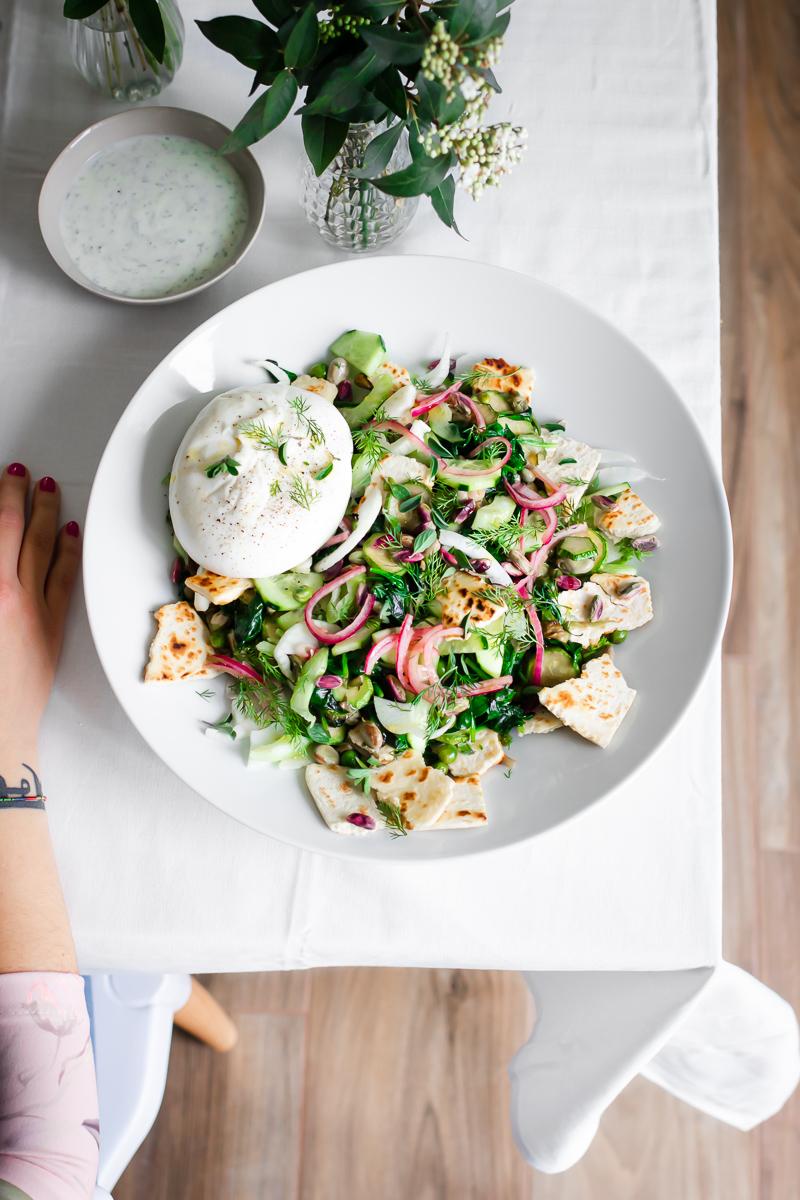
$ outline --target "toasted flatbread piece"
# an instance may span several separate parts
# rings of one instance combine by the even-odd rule
[[[621,673],[614,665],[610,655],[604,654],[586,663],[579,677],[540,691],[539,701],[566,725],[585,738],[603,748],[607,747],[631,706],[636,694],[634,690],[628,687]]]
[[[210,602],[220,606],[226,605],[238,599],[252,584],[253,580],[219,575],[209,571],[201,570],[196,574],[187,578],[186,586],[197,594],[203,596]]]
[[[532,734],[540,735],[550,733],[563,726],[563,722],[552,713],[543,709],[527,720],[519,727],[517,732],[521,736]]]
[[[336,398],[338,389],[336,385],[330,381],[304,374],[297,377],[293,385],[304,390],[320,396],[332,403]]]
[[[218,669],[207,665],[207,660],[214,652],[211,646],[205,626],[195,611],[185,600],[163,606],[154,614],[158,628],[150,648],[149,659],[145,672],[145,682],[174,681],[190,678],[195,679],[211,678],[219,673]]]
[[[335,765],[312,764],[306,767],[305,778],[310,793],[324,821],[334,833],[347,836],[364,836],[375,832],[383,826],[383,821],[371,797],[352,783],[348,776],[346,769]],[[361,818],[359,824],[347,819],[355,815]]]
[[[448,771],[455,778],[474,775],[482,775],[492,767],[500,763],[505,755],[505,750],[496,732],[488,729],[479,729],[476,734],[474,741],[474,750],[467,752],[460,752],[452,763],[448,764]]]
[[[547,440],[555,442],[544,452],[539,451],[536,465],[556,487],[568,480],[579,480],[582,482],[566,483],[568,501],[574,505],[580,501],[596,472],[601,456],[601,452],[582,442],[578,441],[558,432],[546,433]],[[531,454],[532,459],[537,458],[536,454]]]
[[[440,609],[440,619],[447,626],[460,625],[468,615],[471,627],[478,629],[490,624],[503,614],[506,610],[505,604],[492,596],[492,589],[488,583],[466,572],[458,571],[447,580],[445,589],[437,598]]]
[[[511,365],[502,358],[485,358],[473,366],[474,377],[473,392],[490,391],[510,396],[518,396],[526,402],[526,406],[530,405],[534,383],[534,374],[531,368]]]
[[[627,488],[615,498],[613,507],[603,511],[596,519],[597,527],[609,538],[615,542],[624,537],[634,538],[654,534],[660,527],[661,521],[632,489]]]
[[[488,824],[488,818],[481,780],[477,774],[458,779],[454,784],[451,798],[446,808],[434,825],[427,827],[436,831],[476,827]]]
[[[578,590],[559,593],[559,602],[568,628],[562,634],[556,633],[549,635],[563,641],[573,641],[583,646],[595,645],[603,636],[617,630],[631,631],[644,625],[653,618],[653,608],[649,583],[646,579],[633,575],[617,575],[597,573]],[[590,619],[593,611],[596,619]]]
[[[453,781],[441,771],[426,765],[421,754],[413,750],[407,750],[390,764],[375,769],[370,781],[373,790],[379,798],[389,801],[398,807],[403,815],[407,830],[422,830],[434,825],[446,808],[453,793]]]
[[[393,378],[394,384],[392,390],[392,394],[411,382],[411,378],[408,371],[405,367],[396,365],[388,360],[381,364],[373,375],[376,378],[381,375],[389,375]]]

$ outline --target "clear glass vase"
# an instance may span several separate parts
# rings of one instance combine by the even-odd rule
[[[137,102],[157,96],[172,80],[182,60],[184,37],[184,24],[175,0],[157,0],[165,25],[166,45],[163,63],[158,63],[143,44],[131,20],[127,0],[112,0],[92,15],[81,20],[68,20],[72,58],[78,70],[93,87],[118,101]]]
[[[418,197],[398,198],[387,195],[366,181],[354,179],[349,172],[362,166],[366,147],[380,130],[373,124],[353,124],[340,152],[321,176],[317,177],[310,162],[306,164],[301,187],[301,202],[308,218],[326,242],[340,249],[355,253],[374,250],[395,240],[407,229],[418,206]],[[407,139],[404,133],[383,173],[387,174],[401,169],[411,162]]]

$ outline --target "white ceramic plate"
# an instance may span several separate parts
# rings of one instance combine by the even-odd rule
[[[297,846],[333,855],[402,861],[466,856],[521,842],[579,813],[632,776],[671,731],[699,684],[721,635],[730,590],[731,548],[728,512],[721,483],[694,421],[669,383],[632,343],[576,301],[524,275],[468,261],[407,256],[344,262],[285,279],[233,303],[190,335],[155,369],[133,398],[110,440],[95,478],[87,520],[84,560],[86,601],[97,650],[112,687],[133,723],[157,754],[199,794],[250,827]],[[394,362],[413,365],[431,358],[438,349],[445,324],[470,362],[488,354],[532,365],[536,370],[535,409],[541,419],[564,417],[568,431],[594,445],[625,450],[655,477],[640,486],[645,499],[662,518],[662,549],[645,564],[654,595],[656,618],[617,649],[616,660],[638,697],[610,748],[603,751],[568,731],[514,741],[517,767],[509,780],[498,769],[486,777],[490,820],[485,829],[443,833],[424,832],[394,841],[385,833],[364,839],[338,837],[327,830],[304,789],[302,774],[270,768],[246,770],[242,745],[204,734],[201,722],[222,715],[225,679],[199,684],[143,684],[142,673],[153,628],[152,611],[175,596],[167,574],[172,556],[165,521],[164,477],[183,432],[207,399],[228,387],[265,378],[252,361],[269,357],[298,370],[325,356],[330,341],[346,327],[380,330]],[[196,694],[208,686],[217,694],[212,702]]]

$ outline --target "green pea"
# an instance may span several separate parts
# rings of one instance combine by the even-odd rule
[[[441,762],[448,764],[453,762],[456,758],[458,752],[454,746],[446,744],[441,744],[436,747],[437,756]]]
[[[617,644],[624,642],[627,637],[627,630],[618,629],[613,631],[609,636],[609,639],[612,643]]]
[[[360,765],[357,756],[353,750],[348,749],[341,753],[340,758],[340,763],[349,768],[356,768]]]
[[[327,372],[327,364],[323,362],[318,362],[312,366],[308,372],[309,375],[315,378],[319,378],[323,379],[326,378]]]

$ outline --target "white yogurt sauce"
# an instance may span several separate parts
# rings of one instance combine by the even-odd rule
[[[63,244],[75,264],[92,283],[116,294],[138,299],[174,295],[200,284],[223,268],[234,257],[244,234],[249,215],[245,185],[230,163],[214,149],[194,139],[167,135],[143,135],[122,140],[92,157],[67,193],[59,216]]]
[[[337,528],[350,498],[352,439],[342,414],[329,401],[291,385],[275,383],[256,387],[237,387],[218,396],[205,406],[186,432],[174,460],[170,482],[169,507],[175,535],[193,560],[215,573],[240,578],[256,578],[283,573],[313,554]],[[234,474],[224,464],[229,461]]]

